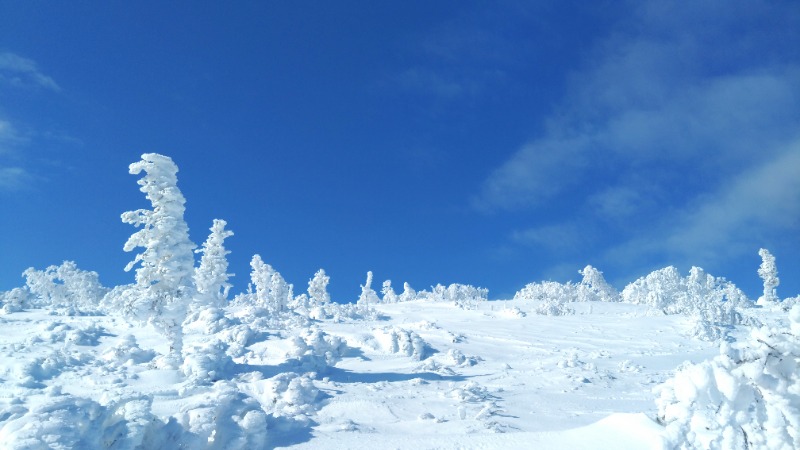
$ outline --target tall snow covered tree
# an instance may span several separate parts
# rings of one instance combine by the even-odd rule
[[[779,299],[776,292],[776,288],[780,282],[774,256],[766,249],[763,248],[759,250],[759,254],[762,258],[762,262],[758,270],[759,275],[763,281],[763,294],[757,301],[757,305],[766,305],[776,303]]]
[[[170,364],[178,364],[182,349],[182,334],[181,325],[186,315],[187,305],[195,291],[193,276],[194,268],[193,244],[189,238],[188,227],[184,219],[185,199],[177,186],[177,176],[178,168],[171,158],[155,153],[142,154],[142,160],[128,166],[132,175],[146,174],[137,182],[154,209],[150,210],[141,209],[121,214],[122,221],[141,228],[128,239],[124,246],[124,251],[131,251],[137,248],[144,248],[125,268],[127,272],[139,263],[133,295],[126,295],[127,301],[136,305],[126,305],[127,310],[144,311],[148,319],[170,339]]]
[[[227,274],[228,264],[226,255],[230,253],[224,246],[224,240],[235,233],[225,229],[226,221],[215,218],[210,229],[211,233],[201,248],[195,251],[202,254],[199,267],[195,269],[194,277],[197,291],[202,303],[216,307],[221,307],[225,304],[231,285],[227,280],[234,274]]]

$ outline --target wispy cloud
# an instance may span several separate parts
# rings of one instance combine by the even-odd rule
[[[0,119],[0,155],[8,154],[12,152],[13,149],[26,141],[15,128],[12,123],[6,120]]]
[[[519,244],[536,248],[542,248],[557,252],[561,254],[572,253],[578,248],[584,245],[593,238],[593,233],[589,230],[581,228],[578,224],[572,223],[563,223],[565,224],[548,225],[520,230],[513,232],[511,237],[513,241]]]
[[[717,191],[700,196],[670,217],[635,237],[611,247],[605,253],[605,261],[626,261],[633,266],[649,259],[667,259],[682,264],[702,262],[714,263],[753,252],[753,241],[761,241],[776,231],[796,230],[800,223],[800,139],[783,147],[777,156],[766,160],[756,167],[746,170],[719,187]]]
[[[558,194],[567,187],[582,181],[580,177],[589,163],[589,147],[592,141],[583,136],[554,138],[536,141],[525,146],[502,165],[493,171],[484,184],[482,194],[473,200],[473,206],[483,211],[495,209],[515,209],[536,206]]]
[[[636,7],[631,18],[623,23],[636,23],[635,29],[618,30],[593,47],[584,69],[571,75],[567,94],[546,122],[545,131],[525,144],[486,177],[472,203],[478,211],[507,211],[550,212],[555,204],[572,204],[572,212],[553,216],[542,214],[531,229],[513,233],[512,242],[550,246],[550,238],[574,243],[586,226],[599,220],[616,227],[616,233],[607,236],[606,261],[659,256],[665,259],[698,255],[724,257],[742,246],[750,246],[755,235],[799,224],[800,211],[800,54],[785,42],[800,38],[800,12],[771,4],[714,3],[685,7],[671,2],[645,2]]]
[[[57,92],[61,90],[60,86],[49,76],[45,75],[34,61],[9,52],[0,53],[0,83],[16,87],[31,87],[47,89]]]
[[[0,192],[6,191],[7,192],[11,192],[20,190],[30,185],[34,177],[25,169],[18,167],[4,167],[0,166]]]

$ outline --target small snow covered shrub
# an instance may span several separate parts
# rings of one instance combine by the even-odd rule
[[[385,352],[396,354],[401,354],[410,357],[415,360],[420,361],[426,358],[431,351],[428,345],[416,332],[392,327],[375,330],[374,335],[376,340]]]
[[[535,300],[539,301],[552,300],[562,303],[567,303],[576,301],[577,295],[577,289],[576,285],[570,282],[563,284],[551,281],[544,281],[540,283],[531,283],[526,286],[515,294],[514,300]]]
[[[250,325],[240,323],[229,326],[216,333],[216,337],[228,345],[228,354],[234,357],[242,356],[245,352],[246,347],[260,340],[264,339],[265,333],[254,331]]]
[[[391,285],[391,280],[385,280],[383,283],[381,292],[383,296],[382,301],[384,303],[396,303],[398,300],[398,296]]]
[[[263,262],[259,255],[254,255],[251,261],[251,282],[247,292],[237,295],[230,304],[240,310],[243,322],[252,323],[260,319],[266,319],[269,328],[278,329],[288,329],[307,326],[310,322],[309,315],[310,299],[304,296],[295,298],[293,294],[293,285],[286,282],[282,275],[270,265]]]
[[[797,296],[784,299],[780,304],[781,309],[784,311],[789,311],[796,305],[800,305],[800,295]]]
[[[574,302],[578,297],[578,285],[568,282],[566,284],[550,281],[545,281],[540,283],[531,283],[526,286],[515,294],[514,300],[532,300],[540,302],[535,308],[535,314],[556,316],[569,315],[574,314],[574,310],[568,307],[567,303]]]
[[[575,314],[575,310],[569,307],[561,300],[554,298],[548,298],[538,304],[534,310],[535,313],[541,315],[556,316],[573,315]]]
[[[228,345],[218,339],[214,339],[209,342],[200,343],[189,348],[184,351],[184,359],[181,369],[184,374],[190,383],[198,385],[210,383],[225,378],[233,368],[234,364],[231,358],[227,353]]]
[[[479,303],[488,300],[488,289],[462,284],[455,283],[448,286],[438,284],[432,287],[430,292],[424,290],[416,293],[415,299],[422,299],[430,301],[443,302],[451,302],[463,309],[475,309]],[[406,293],[400,295],[401,301]]]
[[[445,358],[446,362],[452,365],[463,367],[467,367],[476,365],[480,361],[482,361],[482,358],[473,356],[468,356],[464,355],[461,351],[457,349],[451,348],[447,353]]]
[[[417,297],[417,292],[406,282],[404,282],[404,289],[402,293],[398,297],[398,301],[403,302],[415,300]]]
[[[286,355],[301,371],[310,372],[325,373],[329,367],[333,365],[340,360],[346,350],[347,346],[339,337],[329,335],[318,329],[307,330],[302,336],[295,336],[292,340],[292,348]]]
[[[221,331],[233,325],[234,321],[224,315],[224,311],[212,306],[195,310],[189,314],[183,324],[183,327],[186,332],[193,331],[199,332],[206,335],[211,335]]]
[[[0,424],[0,441],[5,449],[41,449],[45,448],[60,449],[94,449],[129,450],[144,448],[163,448],[153,437],[163,425],[150,411],[151,399],[146,397],[121,398],[110,401],[105,406],[93,400],[62,393],[57,389],[50,392],[45,400],[22,414],[18,414]]]
[[[307,374],[301,375],[291,372],[285,372],[268,379],[260,379],[252,380],[242,388],[259,401],[266,413],[277,418],[289,419],[301,424],[310,423],[310,417],[318,407],[319,390],[314,386],[313,381]]]
[[[15,288],[9,291],[0,293],[0,307],[2,312],[6,314],[21,311],[29,305],[33,297],[29,290],[26,288]]]
[[[180,446],[176,445],[171,448],[182,448],[192,450],[210,449],[221,450],[243,450],[267,448],[268,442],[267,422],[268,418],[259,401],[240,392],[232,381],[219,381],[213,385],[212,389],[200,398],[194,397],[187,401],[175,417],[176,421],[183,429],[180,438]]]
[[[100,284],[98,273],[79,269],[73,261],[66,261],[59,266],[49,266],[43,271],[38,271],[30,267],[23,273],[28,289],[33,296],[32,307],[49,308],[55,313],[61,315],[67,315],[96,314],[100,308],[100,301],[108,290]]]
[[[156,357],[156,353],[152,350],[145,350],[141,349],[136,341],[135,336],[131,335],[126,335],[119,339],[119,343],[105,351],[101,356],[103,360],[121,365],[132,365],[146,363],[151,361]]]
[[[659,421],[666,426],[666,436],[668,448],[693,449],[747,449],[764,448],[789,450],[800,448],[800,306],[796,306],[790,311],[790,329],[754,329],[746,342],[730,344],[723,343],[720,356],[710,361],[681,367],[673,378],[660,387],[660,396],[657,400]]]
[[[577,301],[598,301],[613,302],[621,300],[619,292],[607,283],[603,276],[602,272],[588,264],[584,269],[578,271],[583,277],[582,281],[578,284]]]
[[[723,338],[732,326],[742,323],[742,315],[738,312],[738,308],[745,308],[751,305],[745,294],[734,285],[723,278],[715,278],[696,266],[691,268],[689,276],[683,278],[675,267],[670,266],[656,271],[629,284],[621,293],[624,302],[647,305],[665,314],[683,314],[692,319],[691,334],[696,337],[709,340]]]

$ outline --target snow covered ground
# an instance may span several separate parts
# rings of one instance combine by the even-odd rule
[[[154,209],[123,212],[122,221],[140,227],[123,246],[126,251],[142,248],[126,270],[136,267],[136,284],[104,288],[97,273],[79,269],[74,262],[24,271],[25,286],[0,293],[0,445],[5,449],[159,449],[364,448],[436,448],[639,449],[650,448],[793,449],[800,445],[800,297],[779,300],[776,259],[764,248],[758,272],[764,282],[764,295],[754,303],[731,283],[694,266],[684,278],[674,266],[656,270],[618,291],[606,283],[599,270],[586,265],[581,283],[531,282],[510,300],[488,301],[488,290],[458,283],[416,292],[406,283],[398,296],[387,279],[378,297],[370,271],[357,303],[332,303],[326,288],[330,279],[321,268],[309,281],[307,293],[294,294],[294,287],[257,254],[251,259],[250,287],[229,300],[226,221],[215,219],[208,240],[196,251],[183,218],[185,200],[177,187],[177,166],[166,155],[146,154],[129,168],[132,174],[146,173],[138,182]]]
[[[640,449],[660,447],[663,428],[656,423],[655,387],[669,378],[683,361],[699,362],[719,355],[719,343],[692,338],[688,319],[681,315],[664,315],[647,306],[604,302],[574,303],[575,315],[551,316],[535,314],[536,300],[485,301],[468,310],[451,302],[417,301],[374,305],[380,316],[376,320],[314,321],[310,327],[267,329],[248,321],[246,312],[231,305],[225,312],[207,313],[186,327],[185,354],[189,355],[181,370],[160,368],[158,355],[168,352],[165,338],[150,326],[134,325],[117,316],[61,316],[37,309],[0,314],[0,440],[5,448],[180,448],[481,448],[591,448]],[[762,321],[778,320],[779,314],[752,308]]]

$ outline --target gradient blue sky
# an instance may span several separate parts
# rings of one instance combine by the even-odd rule
[[[122,269],[134,256],[121,250],[133,228],[119,221],[121,212],[148,206],[127,166],[147,151],[170,155],[180,167],[179,185],[187,199],[187,218],[194,242],[203,243],[214,218],[226,219],[236,235],[227,241],[235,294],[247,288],[250,257],[257,252],[300,290],[320,266],[332,276],[330,290],[337,301],[355,300],[367,269],[401,289],[403,280],[418,289],[458,282],[488,287],[492,298],[509,296],[530,281],[579,279],[578,270],[588,263],[600,268],[617,287],[670,263],[685,273],[692,264],[734,281],[754,298],[760,292],[758,248],[768,247],[778,259],[782,298],[800,294],[800,5],[795,1],[730,1],[312,2],[0,1],[0,290],[22,285],[21,271],[74,259],[83,269],[98,271],[106,286],[132,282],[133,276]]]

